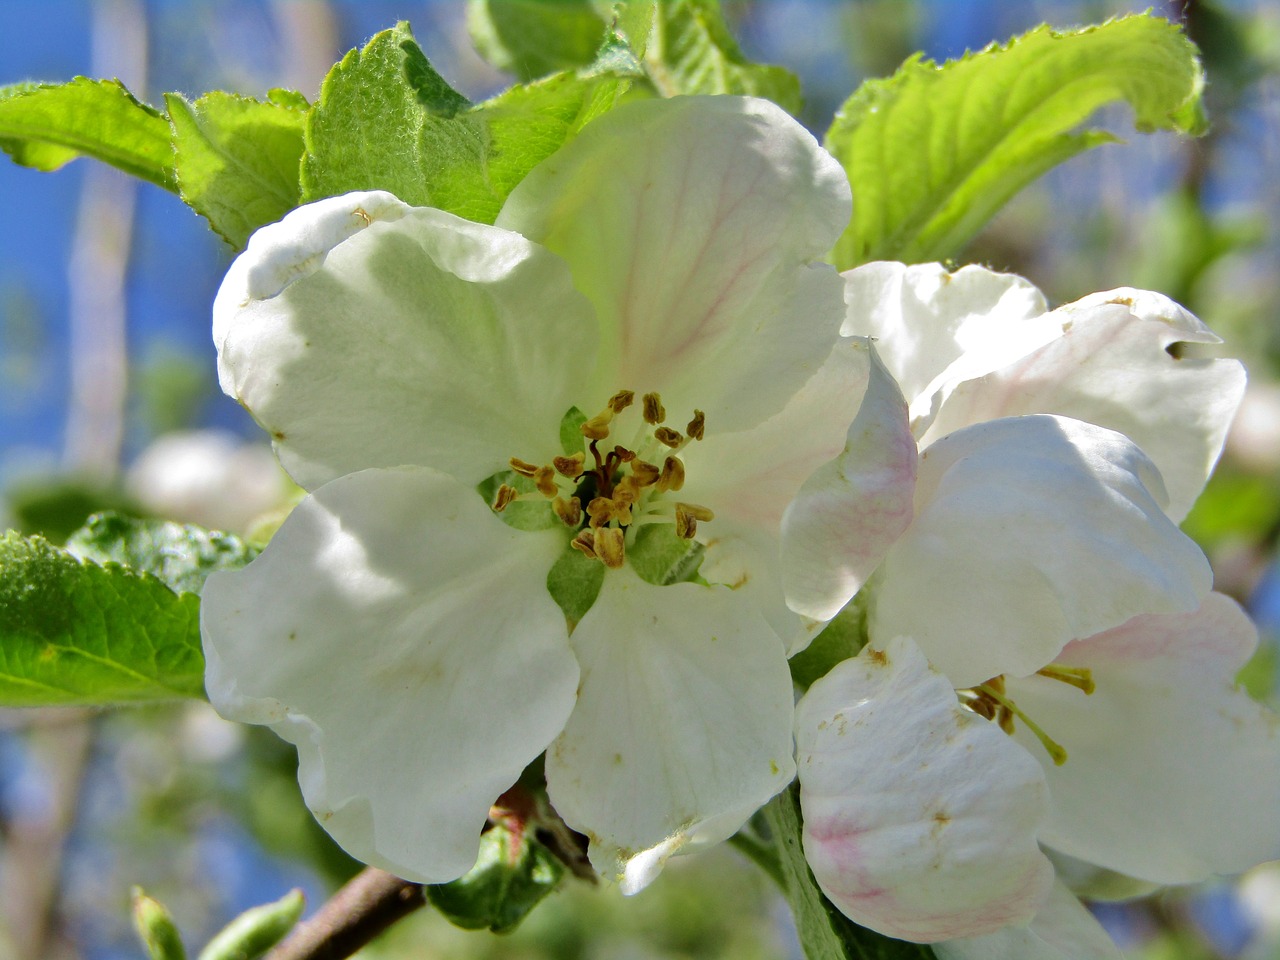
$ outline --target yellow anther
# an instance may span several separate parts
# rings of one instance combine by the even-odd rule
[[[589,419],[581,425],[580,430],[583,436],[591,440],[599,440],[607,438],[609,434],[609,426],[613,417],[613,411],[608,409]]]
[[[548,498],[555,498],[559,493],[559,489],[555,481],[555,471],[550,465],[537,468],[533,476],[538,491]]]
[[[492,505],[492,509],[497,512],[502,512],[518,497],[518,491],[513,487],[506,484],[501,484],[498,489],[494,501]]]
[[[684,437],[679,432],[667,427],[663,426],[657,428],[654,433],[655,438],[668,447],[675,448],[680,446],[684,441]]]
[[[689,422],[686,428],[686,432],[689,437],[695,440],[699,441],[703,439],[705,432],[705,415],[703,411],[695,409],[693,418]]]
[[[656,465],[637,459],[632,461],[630,477],[636,486],[642,488],[655,484],[660,478],[662,471]]]
[[[642,397],[643,407],[643,416],[646,423],[653,424],[660,424],[666,419],[666,412],[657,393],[647,393]]]
[[[622,478],[614,488],[612,495],[613,500],[620,504],[630,505],[636,503],[640,497],[642,487],[631,475]]]
[[[570,546],[592,559],[598,559],[595,547],[595,540],[592,530],[582,530],[570,541]]]
[[[1055,664],[1051,664],[1037,671],[1039,675],[1062,682],[1081,690],[1087,695],[1091,694],[1097,689],[1090,669],[1081,667],[1068,667]]]
[[[636,453],[620,445],[616,445],[613,450],[613,454],[617,459],[619,463],[628,463],[632,461],[636,458]]]
[[[539,469],[537,465],[527,462],[513,456],[508,462],[512,470],[518,474],[528,477],[534,477]]]
[[[620,413],[633,403],[635,395],[633,391],[627,390],[621,390],[610,398],[607,405],[611,412],[615,414]]]
[[[683,503],[676,503],[676,510],[678,515],[682,511],[698,521],[708,522],[714,519],[714,513],[709,509],[703,506],[697,504]]]
[[[570,457],[558,456],[553,459],[553,464],[557,472],[569,479],[575,479],[582,474],[586,456],[580,452]]]
[[[595,531],[594,548],[596,554],[606,567],[614,569],[620,568],[623,564],[625,559],[624,534],[622,530],[614,527],[606,527]]]
[[[552,506],[554,511],[560,520],[567,526],[575,529],[581,522],[583,512],[580,499],[576,496],[566,500],[558,495],[553,501]]]
[[[678,491],[683,487],[685,480],[685,470],[683,462],[676,456],[666,456],[657,484],[658,492]]]
[[[675,530],[678,537],[687,540],[691,539],[696,535],[697,527],[697,520],[677,507],[675,518]]]
[[[588,504],[586,511],[590,519],[590,523],[593,528],[601,528],[613,521],[617,521],[621,525],[625,526],[633,522],[629,503],[603,497],[596,497]]]

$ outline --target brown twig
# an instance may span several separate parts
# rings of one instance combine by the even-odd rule
[[[289,937],[268,954],[266,960],[341,960],[350,956],[396,921],[425,905],[422,885],[403,880],[377,868],[365,869],[334,894],[312,918],[300,924]]]

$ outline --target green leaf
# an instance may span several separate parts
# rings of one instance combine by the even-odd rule
[[[277,901],[249,909],[238,916],[210,940],[204,950],[199,955],[198,960],[256,960],[278,943],[290,932],[301,916],[305,906],[305,898],[301,890],[294,889]]]
[[[694,541],[681,539],[676,535],[673,523],[651,523],[638,528],[634,542],[627,546],[627,561],[641,579],[655,585],[663,586],[695,579],[705,551],[703,545]]]
[[[835,908],[817,886],[803,853],[801,837],[802,821],[797,784],[793,784],[764,807],[764,815],[780,858],[786,898],[791,908],[805,957],[809,960],[933,960],[934,954],[929,946],[892,939],[856,925]]]
[[[559,430],[560,442],[565,455],[571,457],[578,453],[585,453],[585,439],[580,428],[586,422],[587,417],[578,407],[574,406],[569,409],[562,419]]]
[[[72,555],[98,564],[115,563],[155,576],[175,592],[200,593],[208,575],[218,570],[239,569],[256,557],[259,551],[233,535],[165,521],[138,519],[115,513],[103,513],[90,518],[84,527],[69,538],[65,547]]]
[[[145,949],[150,960],[185,960],[186,955],[179,932],[170,914],[162,904],[145,894],[141,887],[134,887],[132,894],[132,916],[134,927]]]
[[[1130,104],[1138,131],[1165,129],[1197,134],[1205,129],[1200,99],[1204,81],[1194,45],[1173,24],[1152,16],[1138,14],[1066,34],[1040,27],[1009,42],[940,66],[917,57],[908,61],[892,78],[865,82],[843,106],[826,137],[826,145],[848,172],[854,191],[854,218],[832,254],[839,270],[878,258],[917,262],[955,257],[973,236],[1016,192],[1056,165],[1092,147],[1116,139],[1100,129],[1072,132],[1099,108],[1119,100]]]
[[[513,930],[543,898],[557,887],[564,874],[564,867],[549,850],[531,836],[522,824],[499,821],[481,836],[479,857],[472,871],[452,883],[424,887],[427,898],[450,922],[465,929],[488,929],[498,933]]]
[[[611,74],[559,74],[527,86],[517,86],[484,103],[473,106],[437,74],[415,42],[407,24],[376,35],[362,50],[350,52],[330,73],[322,86],[320,99],[307,122],[302,170],[303,200],[308,201],[356,190],[387,190],[411,205],[436,207],[478,222],[492,223],[509,193],[535,165],[557,150],[590,120],[615,106],[631,81]]]
[[[468,0],[467,9],[468,27],[478,52],[496,68],[513,73],[523,82],[555,72],[588,65],[593,62],[608,25],[600,8],[607,5],[588,0]]]
[[[19,164],[49,172],[82,155],[96,158],[136,177],[176,192],[169,124],[161,113],[134,98],[119,81],[78,78],[63,84],[23,84],[0,88],[0,147]]]
[[[604,564],[566,545],[565,549],[548,572],[546,583],[548,592],[563,611],[571,629],[580,621],[594,603],[602,586],[605,573]]]
[[[747,59],[732,36],[721,12],[719,0],[650,0],[637,6],[652,9],[652,26],[645,39],[642,59],[648,76],[660,94],[667,97],[683,94],[733,94],[754,96],[772,100],[793,114],[798,113],[803,103],[798,78],[785,68],[754,63]],[[638,9],[629,12],[629,35],[633,41],[639,40]]]
[[[249,236],[259,227],[277,221],[300,203],[300,165],[304,150],[303,133],[307,110],[304,99],[300,108],[288,91],[274,91],[275,97],[286,102],[263,102],[215,90],[191,103],[178,94],[165,95],[172,127],[177,179],[183,201],[208,220],[212,228],[238,250],[243,248]]]
[[[38,537],[24,538],[11,532],[0,538],[0,704],[5,706],[102,705],[203,696],[203,661],[199,628],[199,599],[193,594],[176,594],[157,578],[109,563],[106,567],[80,559]]]
[[[553,511],[550,500],[540,496],[527,500],[519,500],[508,505],[498,516],[512,528],[527,531],[540,531],[564,526]],[[504,484],[511,486],[520,494],[534,493],[537,488],[532,479],[509,470],[497,473],[478,484],[476,489],[490,506],[495,502],[499,487]]]

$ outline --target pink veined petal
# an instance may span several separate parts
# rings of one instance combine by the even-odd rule
[[[494,516],[475,492],[436,470],[410,469],[360,471],[323,486],[297,506],[260,557],[243,570],[212,575],[204,590],[201,609],[209,698],[224,717],[268,726],[298,746],[303,797],[321,825],[354,857],[412,880],[433,883],[455,879],[473,866],[489,807],[560,732],[572,708],[579,671],[569,647],[564,616],[545,590],[545,574],[562,545],[559,536],[514,531]]]
[[[1236,686],[1233,678],[1255,649],[1258,633],[1246,614],[1230,598],[1212,593],[1194,613],[1137,617],[1119,627],[1067,645],[1055,663],[1090,669],[1096,688],[1092,696],[1041,675],[1008,680],[1009,696],[1068,751],[1065,765],[1045,769],[1054,801],[1054,813],[1042,836],[1045,843],[1069,855],[1133,877],[1163,884],[1194,882],[1213,874],[1233,874],[1266,859],[1280,858],[1280,814],[1274,804],[1280,793],[1280,719]],[[1035,754],[1032,739],[1018,734]]]
[[[934,443],[920,454],[914,522],[890,549],[878,573],[869,626],[873,641],[911,635],[957,688],[972,686],[1000,674],[1028,675],[1051,661],[1069,641],[1115,627],[1140,613],[1193,611],[1211,588],[1211,571],[1200,549],[1167,519],[1159,474],[1139,449],[1118,433],[1066,418],[1040,415],[997,420],[969,427]]]
[[[1047,789],[1035,761],[995,725],[961,708],[949,681],[931,669],[918,647],[907,638],[897,638],[880,650],[869,648],[817,681],[797,705],[796,730],[805,855],[824,894],[853,921],[893,937],[922,942],[987,933],[1011,923],[1029,921],[1043,903],[1053,882],[1053,868],[1037,846],[1037,832],[1047,813]]]
[[[790,726],[793,698],[790,676],[779,640],[751,604],[725,588],[686,583],[660,587],[647,584],[626,567],[608,573],[598,600],[575,629],[571,640],[582,670],[577,703],[564,731],[547,752],[546,770],[550,800],[567,823],[589,837],[596,868],[619,881],[624,893],[634,893],[651,881],[669,857],[687,846],[718,842],[731,835],[794,776]]]
[[[953,387],[921,442],[922,446],[968,424],[1009,416],[1044,413],[1068,416],[1122,432],[1141,447],[1159,468],[1170,497],[1168,513],[1176,523],[1183,519],[1198,496],[1221,451],[1229,425],[1242,398],[1246,380],[1243,366],[1236,360],[1178,358],[1169,348],[1178,343],[1209,344],[1221,342],[1203,323],[1169,299],[1158,294],[1126,288],[1094,295],[1063,307],[1044,318],[1052,322],[1054,335],[1047,343],[1006,365],[973,371],[979,376]]]
[[[595,319],[590,305],[574,288],[565,263],[511,231],[466,221],[439,210],[407,207],[385,194],[355,194],[302,207],[257,233],[230,272],[216,304],[221,382],[273,436],[283,466],[307,488],[361,468],[409,465],[432,466],[473,485],[503,468],[510,456],[543,463],[560,452],[557,429],[566,410],[594,395]],[[359,216],[371,196],[396,216]],[[251,283],[246,300],[244,279],[261,275],[272,282]]]
[[[934,943],[933,950],[939,960],[1122,960],[1122,955],[1103,928],[1074,895],[1058,882],[1041,911],[1026,926],[1012,926],[984,936]]]
[[[834,344],[843,316],[843,282],[829,266],[817,263],[850,219],[851,201],[846,174],[809,133],[775,104],[755,98],[719,96],[632,101],[591,122],[573,141],[537,167],[510,195],[496,223],[545,245],[568,260],[578,285],[595,306],[601,321],[602,370],[615,373],[605,390],[659,391],[668,410],[683,419],[696,408],[706,411],[708,430],[739,430],[771,417],[819,369]]]

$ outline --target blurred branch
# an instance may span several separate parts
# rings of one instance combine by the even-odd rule
[[[268,954],[266,960],[340,960],[350,956],[395,922],[425,905],[422,885],[403,880],[377,868],[367,867],[335,893],[312,918],[300,924],[288,938]]]

